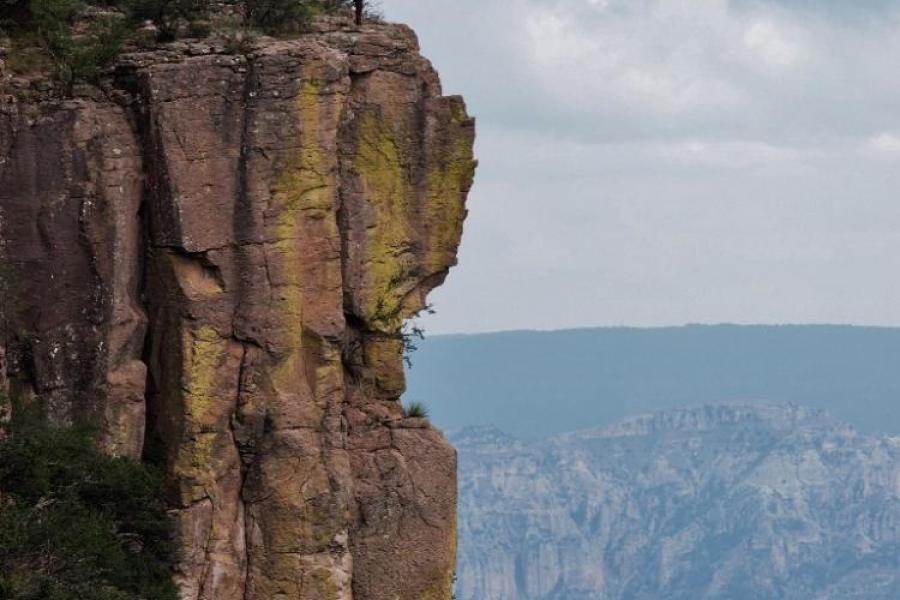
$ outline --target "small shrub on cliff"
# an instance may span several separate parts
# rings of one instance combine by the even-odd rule
[[[418,350],[418,343],[425,339],[425,330],[415,321],[423,314],[432,315],[436,312],[430,304],[426,306],[404,319],[402,304],[395,303],[391,309],[386,308],[389,303],[384,296],[377,300],[375,310],[371,320],[377,329],[384,335],[400,340],[401,344],[403,360],[408,368],[412,368],[412,354]],[[402,282],[402,275],[398,274],[387,284],[390,289]]]
[[[53,427],[17,404],[8,437],[0,442],[0,598],[14,600],[176,600],[170,565],[172,550],[160,475],[137,462],[106,456],[97,450],[93,436],[85,429]]]
[[[404,416],[410,418],[421,418],[425,419],[429,417],[429,412],[427,408],[422,402],[412,401],[404,407]]]

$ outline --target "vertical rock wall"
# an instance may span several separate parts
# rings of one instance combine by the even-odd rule
[[[116,106],[84,99],[55,103],[16,101],[13,96],[0,96],[0,232],[5,270],[12,274],[13,284],[0,301],[18,305],[12,327],[19,335],[9,354],[9,369],[23,391],[41,397],[51,418],[59,422],[90,421],[99,424],[110,452],[139,456],[143,443],[146,368],[140,360],[147,323],[138,297],[141,280],[139,204],[141,200],[141,155],[125,114]]]
[[[473,125],[460,98],[442,96],[438,80],[407,27],[384,25],[355,29],[335,27],[292,41],[267,41],[245,56],[196,45],[123,57],[103,98],[53,102],[7,98],[0,109],[0,236],[8,263],[22,274],[23,326],[9,349],[14,385],[42,400],[56,421],[91,420],[100,424],[109,451],[130,456],[160,452],[166,463],[181,552],[176,580],[185,600],[267,600],[275,598],[355,600],[449,599],[455,556],[455,452],[441,434],[420,420],[404,418],[398,399],[404,388],[400,328],[455,263],[473,170]]]

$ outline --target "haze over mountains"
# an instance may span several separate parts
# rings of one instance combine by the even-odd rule
[[[435,423],[450,432],[471,425],[492,424],[517,437],[530,438],[606,425],[636,413],[709,403],[756,401],[788,403],[823,409],[864,432],[900,433],[900,329],[844,326],[696,326],[651,329],[605,328],[542,332],[528,331],[427,337],[413,356],[406,399],[425,402]]]
[[[628,419],[616,425],[530,442],[518,441],[493,428],[468,428],[451,438],[459,450],[460,494],[460,541],[457,597],[461,600],[772,600],[895,600],[900,586],[900,437],[862,435],[820,411],[784,406],[734,404],[667,411]]]
[[[425,339],[413,359],[406,399],[426,402],[437,425],[454,432],[450,441],[459,449],[460,533],[457,597],[461,600],[779,599],[796,600],[896,600],[900,584],[900,371],[900,329],[841,326],[746,326],[722,325],[648,329],[614,328],[440,336]]]

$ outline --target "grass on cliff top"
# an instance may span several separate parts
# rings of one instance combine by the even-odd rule
[[[39,416],[18,409],[18,416],[8,429],[9,436],[0,442],[0,600],[176,600],[176,592],[171,579],[172,545],[160,474],[151,468],[124,458],[111,458],[98,451],[92,432],[79,428],[61,428],[48,425]]]

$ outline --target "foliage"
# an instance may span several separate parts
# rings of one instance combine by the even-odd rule
[[[331,14],[353,5],[352,0],[242,0],[247,24],[251,27],[257,28],[268,34],[272,35],[301,32],[307,30],[310,26],[314,17],[321,14]]]
[[[165,41],[175,39],[179,25],[185,23],[192,24],[198,21],[205,21],[209,15],[209,2],[205,0],[125,0],[124,7],[129,21],[136,24],[146,21],[152,21],[158,29],[160,38]]]
[[[402,342],[403,359],[408,369],[413,367],[411,355],[418,349],[418,342],[425,339],[425,329],[412,322],[407,321],[402,326],[399,336]],[[433,314],[434,310],[428,309],[429,314]]]
[[[0,0],[0,33],[2,33],[3,29],[10,28],[15,24],[19,23],[23,23],[30,19],[30,15],[29,0]]]
[[[106,457],[97,448],[91,432],[82,428],[61,428],[46,424],[35,412],[16,403],[8,437],[0,442],[0,598],[15,600],[176,600],[170,564],[172,552],[161,478],[154,470],[128,459]]]
[[[210,36],[212,32],[212,27],[210,22],[206,20],[194,20],[189,23],[189,36],[193,38],[206,38]]]
[[[21,57],[13,67],[20,71],[39,70],[48,59],[56,77],[63,85],[67,93],[71,93],[73,85],[79,81],[95,82],[104,67],[118,56],[124,43],[140,23],[149,20],[156,25],[161,39],[173,39],[181,24],[187,24],[191,33],[196,34],[203,31],[203,20],[208,16],[208,0],[109,0],[105,2],[107,12],[91,17],[87,16],[89,5],[81,0],[0,0],[0,27],[13,34],[17,57]],[[41,55],[35,55],[35,48],[42,50]]]
[[[316,13],[313,3],[294,0],[244,0],[245,14],[248,25],[258,28],[268,34],[273,34],[295,32],[304,30],[308,27]]]
[[[402,346],[403,361],[409,369],[413,366],[411,356],[418,348],[418,342],[425,339],[425,330],[414,321],[423,314],[435,314],[433,306],[429,304],[414,313],[407,319],[403,321],[403,303],[398,303],[391,309],[387,308],[388,303],[384,297],[379,297],[376,303],[375,310],[371,320],[379,331],[391,338],[400,339]],[[388,288],[393,288],[398,282],[402,281],[402,275],[397,274],[388,284]]]
[[[404,416],[411,418],[428,418],[429,412],[427,408],[422,402],[412,401],[404,407]]]
[[[205,37],[212,33],[208,0],[0,0],[0,34],[7,31],[14,35],[14,52],[10,62],[13,69],[20,72],[39,71],[51,67],[67,93],[71,93],[75,83],[79,81],[96,82],[101,72],[119,53],[126,39],[143,23],[149,21],[155,25],[159,41],[170,41],[183,31],[194,37]],[[348,0],[234,0],[242,7],[244,26],[273,35],[293,34],[308,30],[315,15],[365,8],[366,15],[371,17],[367,2]],[[87,8],[100,5],[108,12],[104,15],[86,19]],[[232,50],[239,51],[250,35],[236,35]]]
[[[426,305],[424,308],[418,311],[412,316],[411,320],[405,321],[401,327],[399,334],[402,343],[403,359],[408,369],[413,367],[412,354],[418,350],[418,343],[425,339],[425,332],[424,328],[418,325],[415,320],[424,313],[431,315],[435,314],[435,311],[431,305]]]
[[[0,262],[0,344],[15,329],[21,308],[21,302],[19,298],[19,288],[18,281],[13,271]]]
[[[79,0],[31,0],[29,7],[30,21],[23,26],[26,30],[30,29],[37,37],[37,41],[52,63],[57,79],[62,82],[69,94],[75,81],[95,81],[103,67],[110,63],[119,53],[130,30],[128,23],[121,17],[111,14],[97,17],[88,24],[85,32],[77,36],[73,32],[74,26],[87,6]]]

